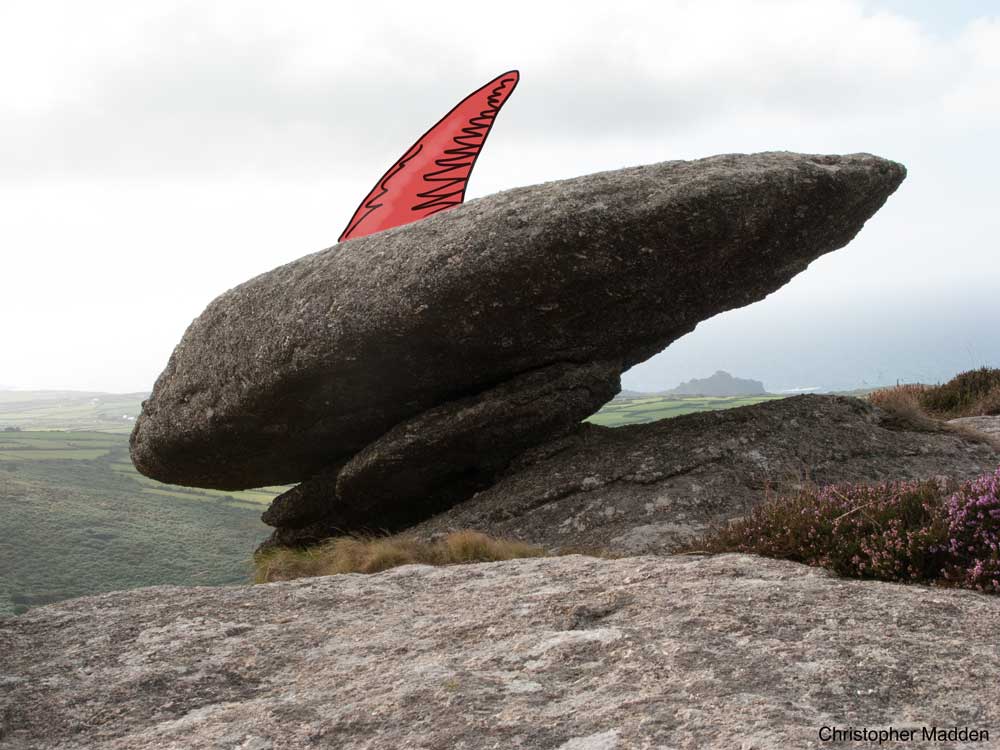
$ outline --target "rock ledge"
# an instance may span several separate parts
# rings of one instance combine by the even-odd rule
[[[142,589],[68,601],[0,621],[0,745],[9,750],[189,750],[196,747],[289,750],[308,747],[367,748],[523,748],[533,750],[628,750],[634,748],[806,748],[839,746],[817,741],[820,726],[970,726],[1000,738],[1000,647],[996,636],[1000,599],[971,592],[839,579],[814,568],[747,556],[602,559],[574,556],[444,568],[409,566],[373,576],[347,575],[247,587]],[[941,747],[916,741],[908,748]]]

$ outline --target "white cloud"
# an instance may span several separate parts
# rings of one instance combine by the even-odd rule
[[[970,126],[995,127],[1000,124],[1000,19],[980,19],[971,24],[959,42],[965,68],[964,74],[945,98],[945,105],[950,116],[967,119]]]
[[[712,122],[765,116],[804,120],[849,119],[929,110],[963,86],[978,91],[988,82],[993,26],[984,24],[965,41],[939,42],[913,21],[885,13],[868,13],[860,3],[819,0],[812,2],[678,2],[593,4],[585,13],[577,3],[514,3],[477,15],[468,4],[383,3],[345,7],[327,3],[294,3],[276,14],[273,4],[218,3],[57,5],[15,3],[7,8],[0,45],[0,65],[20,73],[14,89],[0,107],[9,132],[0,152],[0,174],[12,179],[71,173],[116,175],[241,173],[248,170],[320,175],[332,162],[353,166],[404,145],[462,94],[510,66],[522,68],[525,84],[504,119],[511,137],[554,145],[565,139],[646,138],[665,131],[679,134]]]
[[[0,64],[7,73],[0,108],[0,228],[6,284],[0,316],[29,321],[8,333],[0,365],[3,382],[133,390],[149,386],[188,322],[214,295],[256,273],[330,244],[373,181],[412,140],[466,93],[511,66],[522,69],[522,82],[502,114],[470,186],[470,198],[504,188],[633,164],[727,152],[784,149],[818,152],[872,151],[907,163],[911,177],[853,245],[819,262],[797,282],[813,297],[852,299],[859,289],[914,284],[931,274],[939,284],[956,286],[971,273],[1000,282],[991,260],[998,230],[992,177],[1000,168],[994,139],[1000,112],[1000,20],[985,17],[947,35],[915,19],[855,0],[571,3],[512,2],[500,5],[383,3],[373,4],[236,2],[84,3],[8,0],[0,6]]]

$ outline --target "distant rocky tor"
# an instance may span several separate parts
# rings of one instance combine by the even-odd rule
[[[205,588],[158,587],[89,597],[37,608],[18,618],[0,619],[0,746],[7,750],[188,750],[413,749],[640,750],[644,748],[779,749],[869,747],[868,743],[821,742],[822,727],[916,729],[916,740],[882,747],[930,748],[995,747],[1000,733],[1000,655],[997,644],[1000,598],[964,591],[840,579],[813,567],[741,555],[600,559],[572,556],[439,568],[408,566],[372,576],[345,575],[243,587]],[[987,731],[986,742],[930,742],[921,733],[934,727],[944,731]]]
[[[871,155],[817,156],[781,152],[660,163],[516,189],[479,199],[424,220],[337,245],[254,278],[217,298],[186,331],[143,409],[130,441],[134,464],[146,475],[171,483],[228,489],[301,482],[264,516],[277,527],[273,542],[298,543],[345,530],[406,528],[490,487],[507,466],[524,452],[566,434],[620,390],[619,373],[658,352],[710,316],[763,299],[817,258],[848,243],[905,178],[903,166]]]
[[[711,377],[689,380],[666,392],[667,395],[731,396],[741,396],[766,395],[767,393],[761,381],[733,377],[730,373],[718,369]]]

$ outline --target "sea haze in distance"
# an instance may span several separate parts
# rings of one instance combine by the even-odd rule
[[[784,290],[751,307],[724,313],[700,324],[695,331],[671,344],[663,353],[631,369],[622,377],[623,388],[641,391],[657,391],[671,388],[688,379],[707,377],[720,368],[737,377],[761,380],[770,393],[810,387],[820,390],[847,390],[906,382],[942,383],[962,371],[984,366],[1000,367],[1000,326],[996,288],[990,278],[963,288],[913,290],[912,296],[902,289],[880,294],[876,290],[851,298],[849,306],[822,299],[807,307],[794,293],[784,297]]]

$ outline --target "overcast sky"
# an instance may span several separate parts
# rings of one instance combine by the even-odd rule
[[[718,316],[624,377],[625,387],[656,390],[721,369],[763,380],[769,388],[847,387],[899,379],[935,381],[980,364],[1000,365],[1000,190],[1000,3],[818,0],[792,2],[436,3],[63,2],[4,0],[0,5],[0,125],[1,385],[137,392],[149,389],[187,325],[216,295],[258,273],[333,244],[363,195],[409,144],[466,94],[507,69],[520,68],[522,82],[501,113],[469,184],[468,199],[513,187],[630,165],[732,152],[787,150],[817,153],[871,152],[906,163],[910,177],[849,247],[814,262],[806,272],[759,304]]]

